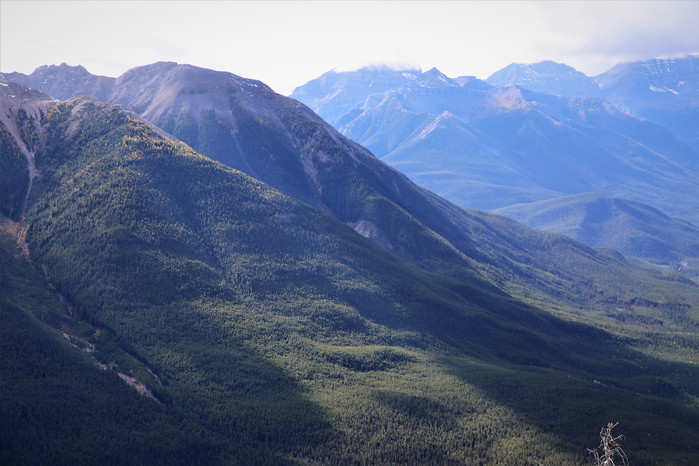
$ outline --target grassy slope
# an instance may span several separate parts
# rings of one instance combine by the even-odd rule
[[[110,107],[87,105],[84,123],[66,139],[72,101],[52,113],[48,149],[36,157],[44,175],[29,214],[29,240],[35,265],[46,265],[49,277],[80,315],[117,339],[120,347],[155,370],[164,387],[151,386],[169,416],[164,423],[194,433],[183,449],[199,458],[325,461],[352,458],[375,462],[461,462],[571,464],[583,461],[586,447],[596,444],[597,429],[611,417],[622,422],[630,443],[637,465],[665,456],[688,462],[699,441],[693,427],[699,420],[695,407],[686,406],[687,395],[698,395],[687,381],[698,375],[695,367],[680,361],[670,365],[631,348],[629,344],[593,328],[555,319],[497,292],[428,273],[391,256],[338,222],[241,174],[200,157],[185,146],[160,140],[148,127]],[[659,434],[651,441],[644,436],[664,425],[675,439]],[[39,435],[48,443],[55,431]]]

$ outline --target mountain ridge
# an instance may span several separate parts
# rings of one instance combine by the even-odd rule
[[[595,80],[567,65],[548,60],[530,64],[514,63],[492,74],[486,79],[487,83],[497,87],[505,87],[514,85],[527,88],[534,91],[566,96],[601,96],[599,85]]]

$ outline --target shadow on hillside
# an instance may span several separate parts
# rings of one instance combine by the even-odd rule
[[[649,356],[631,348],[608,333],[586,325],[567,322],[552,316],[545,316],[549,324],[537,328],[532,336],[505,334],[481,346],[481,355],[474,358],[453,357],[442,360],[450,373],[465,382],[479,388],[487,397],[514,410],[524,422],[557,439],[562,449],[587,460],[587,449],[599,445],[599,430],[609,422],[619,422],[618,433],[626,436],[624,446],[633,464],[655,464],[661,460],[679,464],[694,464],[699,458],[699,409],[687,401],[699,395],[699,368],[689,364],[667,361]],[[488,346],[493,349],[488,355]]]
[[[333,434],[328,413],[308,398],[308,390],[276,363],[246,341],[249,337],[230,330],[236,323],[236,316],[221,316],[227,310],[200,303],[194,305],[182,303],[163,309],[150,309],[134,332],[124,327],[120,333],[132,336],[135,346],[142,349],[149,363],[153,365],[164,383],[161,391],[165,396],[165,408],[172,421],[187,432],[193,432],[192,452],[197,461],[210,453],[217,463],[284,464],[298,461],[307,462],[317,457]]]
[[[679,464],[690,464],[699,459],[699,409],[686,401],[699,396],[699,368],[693,365],[667,361],[643,354],[609,333],[592,326],[568,321],[513,300],[485,294],[477,298],[479,307],[467,307],[431,292],[440,290],[434,287],[422,295],[430,297],[411,308],[410,302],[401,303],[402,315],[390,309],[391,303],[381,302],[375,298],[372,306],[357,306],[364,317],[395,329],[406,329],[430,335],[456,349],[452,354],[439,360],[440,365],[448,368],[447,372],[468,384],[475,386],[496,403],[511,408],[523,422],[556,439],[561,449],[579,457],[581,462],[588,462],[587,449],[599,445],[599,430],[609,422],[620,422],[618,432],[626,436],[625,448],[633,464],[655,464],[661,460]],[[355,302],[370,301],[370,296],[356,297]]]
[[[327,414],[307,398],[305,389],[280,368],[254,350],[226,334],[202,307],[190,306],[142,309],[122,321],[119,337],[129,336],[129,348],[138,350],[138,357],[154,370],[162,382],[149,387],[158,401],[140,395],[112,371],[100,369],[92,355],[72,346],[58,333],[40,321],[46,312],[61,312],[64,307],[41,274],[32,265],[13,255],[13,243],[0,233],[0,414],[0,464],[59,464],[284,464],[296,461],[312,461],[315,450],[322,449],[332,432]]]
[[[636,370],[629,370],[623,359],[611,357],[591,367],[568,370],[564,367],[554,369],[526,366],[509,363],[485,362],[462,358],[447,358],[442,362],[449,368],[448,372],[469,384],[476,386],[489,398],[514,410],[522,421],[557,439],[561,448],[589,462],[586,448],[595,448],[599,443],[599,430],[610,421],[620,423],[616,433],[625,435],[623,446],[632,464],[695,464],[699,457],[699,430],[699,410],[685,401],[686,395],[667,380],[681,376],[687,386],[699,378],[699,371],[693,366],[659,360],[626,350],[627,355],[635,360]],[[614,347],[605,348],[614,351]]]

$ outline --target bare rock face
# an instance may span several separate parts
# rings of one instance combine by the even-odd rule
[[[102,101],[108,101],[111,93],[115,78],[90,74],[83,66],[71,66],[63,63],[59,65],[45,65],[38,68],[30,75],[19,73],[7,73],[3,76],[9,81],[16,82],[32,88],[37,89],[58,99],[63,100],[78,96],[92,96]]]
[[[365,237],[371,239],[388,251],[392,251],[394,250],[393,246],[386,238],[384,234],[375,224],[368,220],[361,220],[349,224],[356,232]]]
[[[26,160],[25,169],[14,173],[2,172],[2,182],[8,185],[2,187],[3,202],[0,211],[0,218],[3,212],[20,221],[15,223],[8,219],[4,219],[2,228],[8,231],[14,236],[24,258],[29,259],[29,253],[26,241],[27,226],[24,221],[29,197],[31,193],[34,180],[40,175],[35,163],[35,154],[46,144],[46,131],[42,123],[45,117],[57,101],[44,93],[6,80],[0,77],[0,129],[5,132],[3,136],[13,141],[3,141],[3,150],[7,153],[2,156],[3,171],[11,171],[12,165],[22,165],[21,156]],[[21,154],[12,155],[11,147],[16,147]]]
[[[13,136],[24,153],[29,157],[45,143],[45,132],[41,123],[44,117],[57,100],[39,91],[4,79],[0,77],[0,122]]]

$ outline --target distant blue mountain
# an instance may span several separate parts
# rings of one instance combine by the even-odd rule
[[[564,234],[592,246],[612,247],[626,256],[662,265],[668,265],[695,275],[699,274],[698,264],[699,252],[699,229],[691,223],[678,219],[669,217],[648,205],[628,200],[616,198],[595,193],[584,193],[575,195],[524,204],[520,204],[496,210],[496,213],[510,217],[531,227]]]
[[[368,67],[356,72],[342,72],[330,71],[296,89],[292,96],[298,100],[303,102],[313,109],[323,108],[323,118],[334,126],[341,120],[347,111],[359,106],[370,95],[380,93],[405,86],[422,76],[421,70],[410,69],[396,70],[386,67]]]
[[[389,70],[363,69],[355,72],[329,73],[296,89],[291,96],[302,101],[347,136],[367,147],[379,157],[402,171],[417,183],[462,206],[490,210],[508,206],[586,192],[597,192],[650,204],[673,216],[699,223],[698,176],[699,168],[697,148],[678,138],[668,129],[624,112],[608,101],[598,97],[552,95],[516,87],[496,87],[471,77],[451,79],[434,69],[422,74],[414,70]],[[564,65],[547,62],[540,66],[531,66],[531,70],[550,69],[578,80],[581,74]],[[590,84],[591,77],[580,81]]]
[[[491,75],[486,81],[496,87],[517,86],[540,92],[564,96],[601,96],[599,84],[593,79],[567,65],[549,61],[543,61],[538,63],[530,64],[513,63]]]
[[[657,59],[619,64],[607,72],[595,77],[600,86],[602,95],[621,110],[665,126],[681,138],[696,148],[699,147],[699,56],[694,55],[685,58],[665,59]]]
[[[516,86],[540,92],[564,96],[604,97],[622,111],[667,127],[678,137],[695,146],[699,143],[699,88],[697,80],[699,76],[699,56],[690,56],[683,58],[665,58],[618,64],[608,71],[595,77],[589,77],[569,66],[549,61],[544,61],[532,64],[512,64],[494,73],[487,79],[488,83],[497,87]]]

